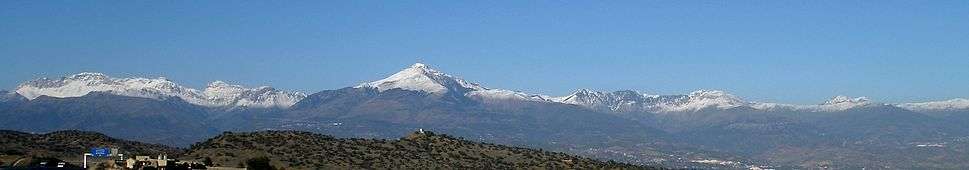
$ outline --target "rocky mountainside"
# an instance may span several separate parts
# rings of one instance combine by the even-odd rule
[[[312,133],[291,131],[261,131],[263,132],[225,133],[209,140],[194,145],[182,159],[212,160],[215,165],[232,166],[244,165],[243,161],[263,157],[268,158],[272,166],[290,169],[437,169],[619,169],[658,169],[627,164],[600,161],[561,153],[467,141],[446,135],[425,131],[412,133],[406,137],[394,140],[336,138]]]
[[[4,90],[0,90],[0,102],[6,102],[16,100],[24,100],[26,99],[22,96],[16,93],[10,92]]]
[[[653,141],[659,141],[666,136],[665,132],[616,116],[598,113],[570,105],[532,101],[523,101],[503,103],[488,103],[472,98],[451,94],[433,95],[412,91],[395,89],[381,92],[371,88],[346,88],[338,90],[329,90],[311,95],[285,112],[280,112],[277,123],[263,128],[268,129],[283,127],[294,130],[316,131],[341,136],[375,138],[392,138],[411,129],[424,128],[454,135],[502,144],[538,146],[548,146],[552,145],[562,147],[597,145],[612,141],[635,140],[649,139]]]
[[[207,122],[208,117],[206,108],[188,103],[178,98],[167,98],[162,100],[136,97],[120,96],[104,92],[93,92],[80,97],[59,98],[44,96],[40,96],[32,100],[5,104],[5,107],[0,107],[0,128],[4,129],[43,133],[61,130],[78,130],[95,131],[122,138],[176,146],[185,146],[198,140],[206,138],[217,133],[216,129]]]
[[[21,103],[25,101],[27,101],[27,99],[17,93],[0,90],[0,110],[5,110],[6,108],[16,104]]]

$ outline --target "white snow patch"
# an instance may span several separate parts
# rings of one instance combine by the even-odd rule
[[[529,94],[515,91],[499,89],[489,89],[485,90],[471,91],[467,93],[466,92],[466,96],[473,97],[478,97],[486,99],[499,100],[507,100],[528,101],[533,101],[548,102],[552,101],[546,97],[548,96]]]
[[[957,98],[953,99],[941,101],[937,101],[914,103],[907,103],[895,104],[895,106],[915,111],[941,111],[960,110],[964,110],[969,109],[969,99]]]

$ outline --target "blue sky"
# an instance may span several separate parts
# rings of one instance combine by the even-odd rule
[[[699,89],[721,89],[751,100],[792,103],[819,103],[834,95],[869,96],[877,101],[890,102],[935,100],[969,96],[969,1],[717,1],[492,1],[482,2],[432,1],[362,1],[340,2],[308,1],[267,2],[241,1],[0,1],[0,59],[4,63],[0,69],[0,89],[14,89],[20,82],[39,77],[58,77],[82,71],[102,72],[118,77],[130,76],[167,77],[190,87],[202,87],[209,81],[220,80],[251,86],[266,85],[308,92],[339,88],[382,78],[420,60],[438,69],[490,87],[562,96],[578,88],[605,90],[631,89],[656,94],[680,94]]]

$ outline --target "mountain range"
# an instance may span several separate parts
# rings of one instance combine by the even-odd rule
[[[57,79],[42,78],[26,82],[17,87],[16,93],[30,100],[43,96],[62,98],[83,96],[93,92],[103,92],[123,96],[146,98],[162,100],[169,98],[177,98],[195,105],[210,107],[221,107],[284,108],[288,107],[305,97],[304,93],[282,91],[266,86],[255,88],[247,88],[242,86],[229,84],[222,81],[211,82],[203,91],[182,86],[163,77],[154,79],[146,78],[113,78],[101,73],[85,72]]]
[[[479,141],[510,145],[536,147],[632,163],[674,166],[697,162],[728,163],[737,167],[774,166],[862,168],[969,168],[969,124],[969,100],[963,99],[915,103],[879,103],[864,97],[836,96],[820,104],[802,105],[749,101],[720,90],[702,90],[680,95],[657,95],[628,90],[609,92],[580,89],[568,95],[556,97],[510,90],[494,89],[441,72],[421,63],[417,63],[383,79],[340,89],[326,90],[308,95],[266,87],[250,88],[218,81],[211,83],[203,90],[186,87],[164,78],[115,78],[99,73],[81,73],[57,79],[42,78],[25,82],[11,92],[0,92],[0,116],[7,118],[0,121],[0,128],[36,132],[72,129],[93,130],[122,138],[178,146],[184,146],[215,135],[220,131],[285,130],[302,130],[342,136],[391,139],[419,128],[430,129]]]
[[[866,97],[836,96],[820,104],[814,105],[801,105],[747,101],[726,92],[717,90],[698,90],[685,95],[660,95],[646,94],[630,90],[610,92],[593,91],[588,89],[580,89],[566,96],[552,97],[547,95],[533,94],[510,90],[486,88],[478,84],[455,77],[430,68],[424,64],[418,63],[386,78],[354,86],[353,88],[374,88],[381,92],[392,89],[419,91],[439,95],[447,93],[462,94],[468,97],[476,97],[488,100],[519,100],[552,102],[577,105],[600,110],[604,109],[621,112],[687,112],[713,108],[722,110],[738,107],[748,107],[760,110],[773,110],[827,112],[841,111],[854,108],[882,104],[873,102]],[[30,100],[43,96],[62,98],[83,96],[92,92],[105,92],[122,96],[161,99],[174,97],[199,106],[210,107],[287,108],[307,97],[304,93],[279,90],[268,86],[249,88],[220,81],[213,81],[205,88],[201,90],[185,87],[163,77],[155,78],[113,78],[101,73],[84,72],[57,79],[41,78],[22,83],[14,92],[0,91],[4,93],[0,100],[10,100],[19,95]],[[914,111],[931,112],[969,109],[969,99],[958,98],[949,100],[914,103],[904,103],[886,104]]]

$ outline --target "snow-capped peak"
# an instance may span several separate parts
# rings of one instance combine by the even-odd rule
[[[374,88],[381,92],[393,89],[398,89],[424,92],[437,95],[448,93],[457,94],[461,94],[465,96],[490,102],[505,100],[528,101],[551,102],[548,96],[532,94],[509,90],[497,89],[490,89],[454,76],[436,70],[422,63],[416,63],[386,78],[372,82],[359,84],[353,88]]]
[[[857,97],[853,98],[846,96],[840,95],[834,97],[827,101],[817,106],[816,111],[842,111],[850,109],[859,107],[868,106],[872,103],[869,98],[865,97]]]
[[[428,69],[426,65],[427,64],[424,64],[419,62],[414,64],[409,68],[417,68]]]
[[[113,78],[101,73],[84,72],[57,79],[42,78],[26,82],[17,87],[16,92],[28,99],[33,100],[40,96],[46,96],[62,98],[83,96],[91,92],[104,92],[124,96],[163,99],[171,97],[177,97],[187,102],[198,105],[212,107],[236,106],[255,107],[288,107],[304,97],[304,94],[279,91],[271,88],[263,88],[249,89],[236,85],[232,85],[219,81],[210,83],[206,90],[201,92],[197,90],[179,85],[163,77],[151,79],[147,78]]]
[[[368,87],[377,89],[380,91],[384,91],[392,89],[398,89],[420,91],[436,94],[441,94],[449,92],[465,93],[471,91],[486,90],[486,88],[480,86],[480,85],[463,80],[433,69],[422,63],[415,63],[415,64],[386,78],[372,82],[366,83],[356,86],[356,88]]]
[[[870,99],[867,97],[859,97],[853,98],[846,96],[841,95],[833,97],[829,100],[824,102],[823,104],[826,105],[830,105],[849,104],[865,104],[870,102]]]

